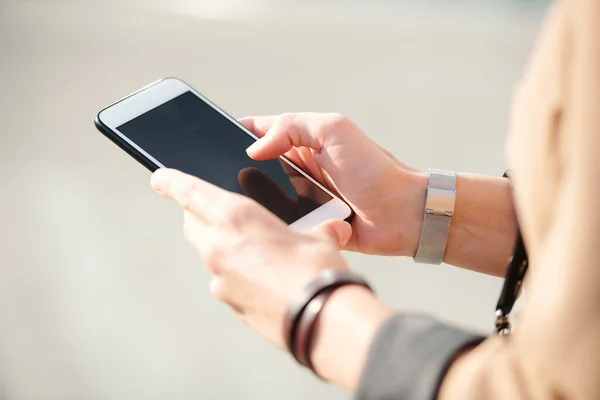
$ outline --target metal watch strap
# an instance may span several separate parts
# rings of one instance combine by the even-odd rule
[[[445,250],[452,216],[454,211],[456,188],[456,176],[454,172],[441,170],[429,169],[429,181],[427,191],[424,218],[419,242],[417,252],[414,258],[414,262],[432,264],[441,264]]]

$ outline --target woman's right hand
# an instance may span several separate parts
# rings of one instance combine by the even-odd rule
[[[260,139],[248,149],[248,154],[255,160],[275,159],[283,154],[348,202],[355,212],[355,217],[352,223],[353,233],[346,249],[370,254],[415,256],[422,222],[427,179],[425,175],[399,162],[388,152],[377,145],[349,119],[337,114],[297,113],[274,116],[243,118],[240,122]]]

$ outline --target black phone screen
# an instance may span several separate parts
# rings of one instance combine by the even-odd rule
[[[299,219],[332,199],[332,197],[281,159],[262,161],[252,160],[245,151],[255,140],[226,117],[193,93],[189,91],[117,127],[119,131],[166,167],[177,169],[200,178],[227,190],[243,194],[254,199],[289,224]]]

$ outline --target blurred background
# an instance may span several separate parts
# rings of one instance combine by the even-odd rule
[[[149,189],[149,173],[95,130],[92,119],[100,108],[162,76],[179,76],[235,116],[301,111],[338,111],[351,117],[371,136],[405,162],[419,168],[434,167],[498,175],[504,171],[504,143],[511,92],[523,68],[547,3],[543,1],[313,0],[0,0],[0,399],[180,399],[344,399],[350,396],[313,378],[285,354],[273,349],[207,293],[208,276],[193,250],[182,240],[181,211]],[[370,278],[381,297],[400,310],[420,310],[480,332],[490,332],[501,280],[446,266],[417,266],[412,260],[346,254],[352,267]]]

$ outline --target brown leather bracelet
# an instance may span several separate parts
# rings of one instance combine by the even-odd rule
[[[371,290],[371,288],[363,278],[350,272],[344,271],[344,272],[328,269],[321,272],[320,276],[308,284],[298,296],[294,298],[288,307],[284,321],[284,337],[287,349],[299,363],[306,366],[310,361],[306,362],[310,351],[306,349],[306,342],[304,339],[299,346],[297,343],[298,327],[302,316],[312,300],[324,292],[331,292],[339,287],[347,285],[359,285]],[[312,326],[310,330],[302,330],[303,339],[308,338],[315,325],[316,319],[320,313],[322,306],[318,308],[318,314],[311,313],[312,317],[305,322],[303,326]],[[298,346],[302,351],[302,356],[297,352]],[[311,310],[317,310],[317,307],[313,308],[311,306]],[[323,298],[320,302],[324,303]]]
[[[327,289],[311,300],[301,316],[297,327],[296,338],[294,345],[295,353],[298,357],[300,363],[310,369],[315,375],[319,375],[316,371],[313,364],[311,355],[313,343],[320,315],[326,303],[329,299],[335,289]]]

